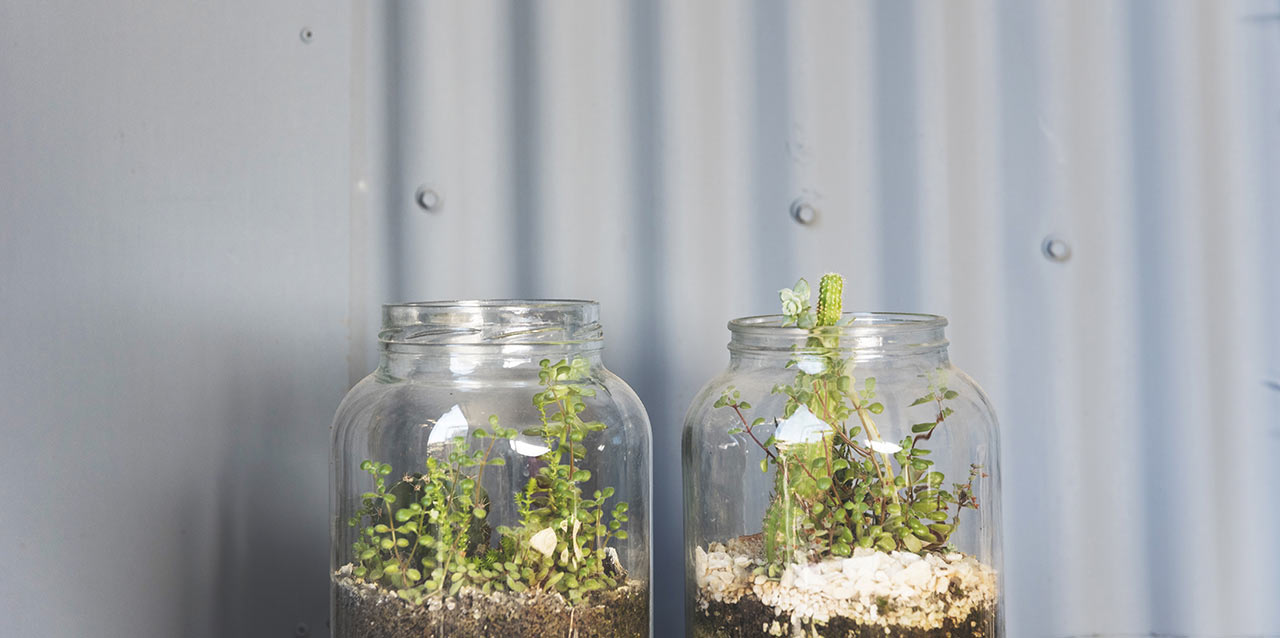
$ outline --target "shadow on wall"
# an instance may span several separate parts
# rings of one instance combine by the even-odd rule
[[[231,374],[224,380],[226,412],[223,416],[227,431],[216,476],[206,485],[187,485],[177,496],[176,509],[184,521],[197,520],[206,504],[217,508],[213,528],[194,532],[213,544],[209,574],[188,574],[191,579],[208,581],[186,593],[211,591],[215,602],[186,600],[189,612],[212,607],[211,636],[328,636],[328,454],[330,413],[321,413],[323,407],[335,408],[342,396],[339,387],[327,405],[303,389],[307,376],[299,374],[298,361],[283,350],[259,347],[273,340],[265,334],[225,341],[247,346],[231,352]],[[207,503],[186,494],[208,495]],[[204,628],[190,627],[195,635]]]

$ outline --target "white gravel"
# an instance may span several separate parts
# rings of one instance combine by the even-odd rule
[[[696,549],[695,566],[700,602],[705,606],[709,600],[734,603],[749,592],[777,613],[791,615],[792,635],[801,635],[802,624],[824,624],[837,615],[865,624],[892,625],[930,629],[941,627],[947,618],[962,622],[974,609],[993,606],[998,596],[997,572],[969,555],[959,553],[918,555],[913,553],[896,551],[890,553],[860,548],[849,558],[834,558],[814,563],[789,563],[780,579],[773,580],[752,571],[766,563],[750,548],[712,543],[708,549]]]

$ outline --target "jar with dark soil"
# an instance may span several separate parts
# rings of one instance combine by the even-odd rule
[[[994,414],[977,384],[949,363],[943,317],[905,314],[843,314],[809,306],[807,284],[782,293],[789,314],[744,318],[731,321],[730,365],[704,387],[687,414],[683,442],[688,637],[742,638],[759,636],[963,638],[1002,637],[998,440]]]
[[[334,637],[419,638],[437,636],[453,638],[563,636],[637,638],[650,636],[650,432],[646,413],[632,390],[601,363],[602,333],[594,301],[435,301],[384,306],[380,366],[351,390],[338,409],[332,432],[332,624]]]

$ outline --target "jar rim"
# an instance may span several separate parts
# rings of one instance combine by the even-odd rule
[[[603,337],[599,319],[599,303],[593,300],[575,299],[463,299],[384,303],[379,341],[386,346],[554,346],[598,343]]]
[[[923,313],[872,311],[852,311],[843,313],[842,317],[852,321],[845,325],[816,328],[818,330],[837,330],[842,331],[883,328],[887,326],[904,330],[921,330],[943,328],[949,324],[945,316]],[[780,314],[771,314],[742,317],[733,319],[727,324],[731,330],[746,330],[757,329],[791,331],[799,334],[810,335],[812,329],[801,328],[793,326],[781,326],[784,316]]]
[[[784,318],[782,314],[760,315],[736,318],[727,323],[731,334],[730,350],[790,351],[806,348],[806,342],[812,336],[840,337],[840,350],[915,350],[945,348],[948,344],[944,333],[949,321],[941,315],[903,312],[846,312],[842,315],[847,324],[809,328],[782,325]]]
[[[599,302],[594,300],[565,298],[531,299],[527,298],[474,298],[472,299],[438,300],[395,302],[382,304],[384,309],[397,307],[420,308],[478,307],[485,308],[499,308],[503,307],[522,308],[553,308],[598,307]]]

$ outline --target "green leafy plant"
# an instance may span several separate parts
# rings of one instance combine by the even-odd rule
[[[812,435],[780,441],[777,430],[763,441],[755,430],[768,422],[763,416],[748,423],[746,413],[751,407],[734,387],[726,388],[714,407],[733,410],[740,425],[731,429],[731,433],[744,433],[766,453],[760,470],[774,469],[774,492],[763,522],[763,537],[770,575],[777,575],[784,564],[803,556],[849,556],[856,547],[915,552],[946,551],[962,510],[978,508],[972,484],[982,475],[980,466],[972,466],[967,482],[946,487],[946,476],[932,468],[931,450],[921,447],[955,411],[946,403],[959,395],[947,387],[943,370],[932,375],[928,392],[909,405],[935,407],[933,419],[912,425],[912,434],[896,442],[884,441],[874,418],[885,410],[877,398],[875,377],[856,378],[852,357],[844,357],[839,345],[843,280],[838,274],[827,274],[820,279],[817,308],[811,306],[809,284],[802,278],[793,289],[780,290],[785,325],[808,329],[811,334],[787,366],[797,371],[793,383],[776,385],[771,392],[786,396],[781,418],[788,420],[804,409],[823,425]]]
[[[628,504],[622,501],[606,506],[616,490],[608,486],[584,496],[581,484],[591,479],[591,472],[582,466],[588,452],[584,442],[589,433],[605,430],[605,423],[581,418],[587,408],[584,397],[594,396],[595,389],[585,381],[590,367],[586,359],[576,358],[555,363],[540,361],[539,380],[544,389],[532,397],[541,423],[523,434],[541,437],[549,450],[539,457],[543,464],[514,498],[520,524],[497,527],[497,543],[487,519],[491,500],[483,485],[484,469],[506,463],[492,454],[497,441],[516,439],[518,431],[500,426],[497,415],[490,417],[489,426],[451,440],[446,459],[426,458],[424,472],[409,474],[388,487],[391,465],[366,459],[360,466],[373,480],[373,490],[361,495],[362,507],[348,522],[362,530],[355,544],[352,576],[393,589],[404,600],[419,605],[428,595],[455,595],[465,586],[481,591],[557,591],[576,603],[589,591],[617,586],[626,578],[611,542],[627,538]]]

